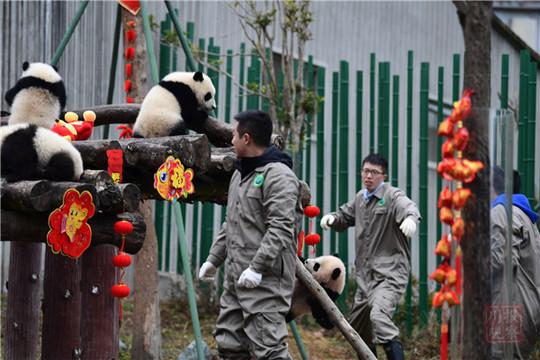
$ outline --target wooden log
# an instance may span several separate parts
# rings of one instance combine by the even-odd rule
[[[356,352],[360,359],[376,360],[376,358],[363,340],[347,321],[341,312],[328,296],[320,284],[316,282],[310,272],[305,267],[303,263],[297,257],[296,272],[297,279],[302,282],[313,296],[319,301],[331,320],[337,327]]]
[[[45,266],[43,310],[42,341],[42,360],[79,359],[81,355],[80,328],[81,308],[81,295],[80,290],[81,270],[80,261],[60,255],[55,255],[47,248],[45,259]]]
[[[230,178],[235,169],[236,154],[234,152],[231,148],[217,148],[212,150],[209,167],[207,172],[209,176],[219,177],[224,175]]]
[[[132,222],[135,230],[130,234],[126,236],[125,247],[125,251],[131,254],[137,253],[143,245],[146,228],[146,225],[142,216],[138,213],[129,213],[125,212],[112,217],[110,213],[97,214],[89,220],[89,224],[92,229],[92,246],[96,246],[102,244],[110,244],[121,247],[121,237],[113,231],[114,223],[119,220],[128,220]],[[2,226],[0,230],[1,236],[0,241],[10,241],[14,239],[21,242],[46,242],[47,233],[49,229],[48,222],[49,213],[41,213],[33,214],[31,217],[24,213],[1,209],[2,222]]]
[[[112,212],[117,213],[126,212],[135,212],[138,208],[141,196],[139,188],[135,185],[130,183],[116,184],[112,179],[108,172],[103,170],[85,170],[82,175],[80,181],[94,185],[96,188],[99,200],[100,206],[99,210],[103,212]]]
[[[90,107],[86,109],[76,110],[69,110],[78,114],[81,119],[84,111],[89,110],[93,110],[96,114],[95,126],[125,123],[130,124],[134,124],[139,112],[140,104],[114,104],[110,105],[98,105]],[[202,134],[206,134],[211,144],[217,147],[231,147],[232,135],[233,126],[223,121],[210,116],[204,122],[194,124],[187,128]],[[271,142],[280,149],[284,149],[284,140],[282,136],[274,134]],[[2,117],[2,125],[7,125],[8,117]]]
[[[38,359],[37,354],[40,306],[40,285],[39,276],[41,268],[42,244],[13,242],[10,248],[9,279],[7,286],[8,291],[7,300],[7,307],[4,332],[5,336],[3,359]],[[3,219],[3,227],[5,224],[5,219]]]
[[[112,257],[116,255],[117,249],[109,244],[88,249],[82,258],[82,269],[81,292],[82,299],[81,314],[81,336],[83,359],[105,360],[118,358],[119,328],[118,316],[119,312],[118,302],[111,294],[110,288],[118,281],[118,271],[112,264]]]
[[[51,183],[45,180],[31,181],[21,181],[13,183],[8,183],[3,178],[1,195],[0,199],[2,208],[21,211],[46,211],[41,207],[49,208],[48,204],[51,188]]]

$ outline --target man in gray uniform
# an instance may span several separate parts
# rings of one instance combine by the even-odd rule
[[[387,160],[379,154],[370,154],[362,162],[362,175],[365,188],[356,194],[354,199],[340,207],[338,211],[325,215],[321,220],[321,227],[326,230],[330,227],[338,231],[343,231],[351,226],[355,226],[356,257],[355,261],[357,289],[350,317],[350,323],[375,353],[375,344],[382,344],[388,359],[404,359],[402,346],[398,340],[399,330],[392,320],[392,316],[400,299],[406,290],[410,269],[410,247],[408,238],[413,235],[420,219],[420,214],[415,204],[399,189],[384,182],[387,171]]]
[[[519,175],[515,171],[512,201],[512,269],[513,276],[512,299],[510,303],[521,308],[521,328],[522,340],[513,346],[513,359],[527,359],[540,337],[540,235],[535,225],[539,216],[532,210],[526,197],[519,193]],[[504,283],[504,276],[506,232],[507,224],[506,207],[507,201],[504,186],[504,171],[498,167],[493,168],[492,204],[490,216],[491,220],[491,247],[492,255],[491,260],[494,304],[505,304],[504,294],[507,290]],[[498,359],[504,358],[502,344],[494,344],[493,349],[493,358]]]
[[[212,246],[206,262],[200,268],[199,279],[212,278],[220,265],[225,263],[224,291],[220,300],[220,312],[214,333],[220,358],[237,360],[248,359],[291,359],[286,342],[287,332],[285,317],[290,308],[295,274],[296,229],[301,211],[299,203],[299,182],[292,170],[292,159],[270,144],[273,123],[267,113],[259,111],[245,111],[236,116],[237,123],[233,133],[232,142],[238,159],[237,168],[232,177],[229,188],[226,220]]]

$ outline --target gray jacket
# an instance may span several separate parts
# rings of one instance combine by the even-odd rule
[[[365,189],[358,192],[353,200],[341,206],[339,210],[333,214],[337,218],[332,227],[340,232],[351,226],[355,226],[355,233],[356,257],[355,264],[357,276],[368,283],[363,286],[367,292],[373,287],[380,277],[395,279],[400,286],[406,286],[410,265],[410,246],[409,241],[398,228],[404,219],[411,216],[419,223],[420,217],[419,212],[414,202],[407,197],[401,190],[385,183],[378,189],[370,200],[366,202],[364,198]]]
[[[250,265],[254,271],[263,274],[263,281],[283,277],[294,279],[295,269],[296,237],[299,214],[301,210],[299,202],[299,182],[296,176],[288,166],[278,162],[273,162],[257,168],[248,176],[242,180],[239,170],[234,173],[230,181],[226,220],[212,246],[207,260],[217,267],[225,262],[225,273],[228,281],[236,281],[242,272]]]

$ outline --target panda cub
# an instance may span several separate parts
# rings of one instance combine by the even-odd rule
[[[59,116],[66,102],[65,88],[62,80],[55,68],[47,64],[24,62],[23,67],[23,73],[16,85],[6,93],[5,99],[11,106],[9,125],[0,127],[0,146],[1,176],[9,182],[24,180],[46,179],[59,181],[66,180],[79,180],[83,170],[83,163],[80,153],[64,138],[49,130]]]
[[[308,270],[316,281],[324,288],[330,298],[335,302],[344,289],[346,277],[345,266],[341,259],[334,255],[329,255],[305,260],[305,265]],[[311,312],[318,324],[327,329],[332,329],[334,325],[318,300],[313,297],[302,283],[297,279],[295,283],[292,300],[291,308],[286,317],[286,321],[289,322],[301,315]]]
[[[186,134],[186,125],[191,128],[197,127],[207,119],[208,113],[216,108],[214,85],[208,76],[200,72],[174,72],[165,76],[159,83],[150,90],[142,102],[140,110],[133,128],[134,137],[159,137]]]
[[[5,97],[6,102],[10,105],[11,114],[9,120],[8,125],[24,123],[31,123],[49,129],[54,125],[56,119],[58,118],[66,103],[66,93],[63,81],[58,73],[56,68],[48,64],[42,63],[32,63],[24,62],[22,66],[23,71],[21,76],[15,86],[6,92]]]

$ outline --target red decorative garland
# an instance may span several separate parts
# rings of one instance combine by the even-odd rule
[[[448,308],[461,303],[461,250],[460,243],[465,231],[465,223],[461,215],[461,210],[471,195],[470,189],[463,188],[463,183],[470,183],[475,179],[477,172],[483,168],[483,163],[479,161],[473,161],[463,158],[462,153],[466,148],[469,140],[469,132],[463,125],[463,121],[467,119],[471,112],[472,106],[471,98],[473,90],[465,89],[462,99],[454,104],[454,108],[450,116],[439,124],[438,135],[447,137],[441,148],[442,160],[438,165],[437,170],[446,181],[456,184],[456,189],[453,193],[448,185],[440,193],[438,203],[440,221],[450,229],[449,233],[444,233],[436,246],[435,253],[444,259],[436,270],[429,277],[438,282],[441,286],[440,290],[433,297],[432,304],[434,308],[443,307],[440,350],[441,360],[446,360],[448,356]],[[453,254],[455,258],[455,269],[450,265]],[[452,242],[455,242],[455,253],[452,254]]]

